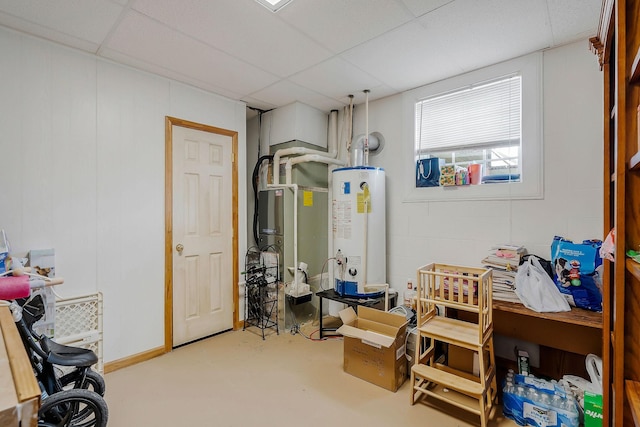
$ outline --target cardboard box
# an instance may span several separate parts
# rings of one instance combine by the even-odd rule
[[[407,377],[407,366],[405,354],[405,340],[408,321],[405,316],[361,306],[359,306],[357,316],[353,308],[349,307],[339,313],[344,324],[336,331],[344,336],[344,371],[355,376],[394,392],[403,384]]]
[[[589,391],[584,391],[584,427],[601,427],[603,424],[603,398],[601,394],[596,394]]]
[[[479,376],[479,363],[478,354],[471,350],[462,347],[458,347],[450,344],[448,347],[448,366],[454,369],[480,377]]]
[[[407,373],[411,368],[415,361],[415,355],[417,335],[417,330],[413,329],[411,332],[407,332],[406,345],[406,355],[410,358],[407,358]]]

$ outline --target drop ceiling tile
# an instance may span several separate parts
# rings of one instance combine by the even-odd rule
[[[239,59],[249,62],[266,71],[282,77],[288,76],[325,60],[331,56],[331,52],[283,21],[275,14],[253,0],[231,0],[203,1],[193,0],[178,2],[174,0],[141,0],[134,5],[135,9],[167,25]]]
[[[371,89],[369,100],[375,99],[538,50],[586,38],[596,33],[602,0],[295,0],[276,14],[251,0],[0,0],[0,25],[90,52],[234,99],[251,100],[266,106],[298,100],[326,111],[349,103],[348,93],[355,94],[354,103],[364,103],[363,89]]]
[[[22,19],[5,13],[0,12],[0,25],[34,36],[85,51],[86,52],[94,53],[100,48],[98,44],[62,33]]]
[[[551,30],[546,6],[546,2],[523,0],[497,0],[478,2],[458,1],[447,4],[416,20],[427,29],[426,43],[446,49],[454,55],[457,62],[467,71],[472,70],[546,48],[552,45]]]
[[[208,83],[242,95],[246,95],[275,82],[277,78],[270,74],[203,43],[171,30],[155,21],[131,10],[126,16],[111,37],[105,47],[113,51],[119,52],[131,58],[137,58],[140,62],[152,65],[181,74],[195,80]]]
[[[440,7],[455,0],[401,0],[413,14],[417,17],[421,16],[426,13],[428,13]]]
[[[429,38],[429,33],[423,26],[413,23],[408,23],[384,36],[355,47],[340,56],[360,68],[365,70],[379,80],[399,91],[403,91],[421,86],[453,75],[461,74],[463,70],[457,60],[457,56]]]
[[[340,101],[323,95],[305,87],[300,86],[287,80],[282,80],[270,86],[251,94],[252,98],[274,105],[283,106],[298,101],[314,106],[314,107],[327,112],[335,108],[339,108],[343,106]]]
[[[183,74],[179,71],[172,70],[156,64],[152,64],[127,55],[121,52],[106,48],[101,51],[101,56],[109,59],[117,63],[159,76],[174,80],[213,93],[232,99],[239,100],[243,95],[215,85],[210,82],[201,81],[191,76]]]
[[[135,0],[131,6],[132,9],[152,18],[173,28],[177,28],[178,23],[182,20],[189,10],[194,8],[194,1],[190,0],[175,1],[173,0]]]
[[[321,43],[335,53],[341,52],[377,36],[410,21],[413,17],[409,11],[398,2],[386,0],[295,0],[277,14],[287,22],[315,40]]]
[[[290,77],[289,80],[299,85],[310,89],[329,97],[339,99],[349,94],[367,89],[371,89],[381,85],[381,82],[371,76],[348,62],[338,57],[335,57],[309,69]]]
[[[31,32],[33,34],[46,37],[56,32],[95,44],[100,44],[106,36],[123,11],[123,7],[108,0],[58,0],[54,1],[46,0],[0,0],[0,11],[8,15],[20,18],[24,21],[42,26],[41,34],[31,31],[36,31],[33,26],[19,29]]]
[[[599,23],[600,12],[602,5],[602,0],[584,0],[580,2],[568,2],[565,0],[547,0],[550,15],[552,33],[553,33],[554,44],[558,45],[563,44],[581,39],[585,39],[596,35]]]

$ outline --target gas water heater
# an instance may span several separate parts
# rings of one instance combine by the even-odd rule
[[[332,186],[333,246],[338,266],[335,270],[335,290],[342,296],[369,297],[383,295],[386,284],[385,173],[382,168],[367,166],[357,166],[336,169],[332,171]]]

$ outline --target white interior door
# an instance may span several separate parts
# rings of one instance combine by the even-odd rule
[[[173,347],[232,328],[234,308],[233,299],[233,232],[232,175],[233,137],[174,125],[172,129],[173,185],[173,219],[172,223],[173,237]]]

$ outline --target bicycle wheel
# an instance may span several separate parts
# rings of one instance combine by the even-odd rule
[[[82,378],[82,370],[76,369],[62,376],[59,380],[62,388],[66,390],[74,388],[80,388],[90,390],[102,396],[104,396],[106,389],[104,378],[97,372],[90,369],[86,372],[84,383],[80,386],[76,383]]]
[[[92,391],[104,397],[106,387],[103,377],[98,373],[90,369],[87,370],[83,384],[78,384],[82,378],[82,369],[76,369],[63,376],[58,380],[62,389],[66,390],[75,389],[84,389]],[[91,415],[91,408],[85,407],[78,411],[74,417],[74,421],[78,422]]]
[[[71,389],[61,391],[51,395],[42,400],[42,404],[38,413],[39,425],[53,426],[58,427],[106,427],[108,418],[108,408],[106,403],[100,395],[92,391],[84,389]]]

